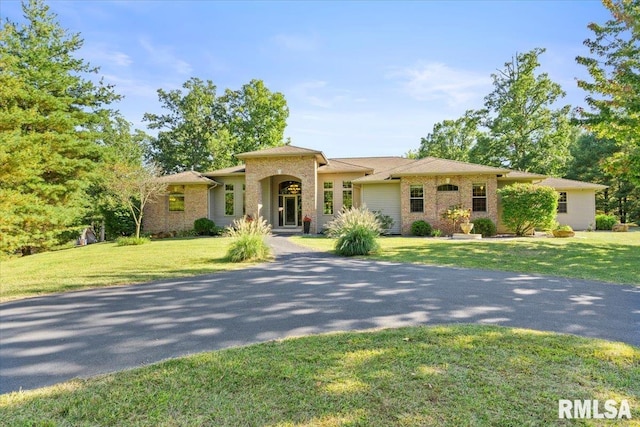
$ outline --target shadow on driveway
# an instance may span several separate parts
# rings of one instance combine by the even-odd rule
[[[0,393],[46,386],[76,377],[84,377],[120,370],[188,354],[295,336],[336,331],[450,323],[481,323],[561,332],[625,342],[640,346],[640,287],[609,285],[597,282],[489,271],[400,264],[341,258],[292,247],[276,242],[277,261],[247,269],[179,280],[168,280],[133,286],[105,288],[29,299],[0,305]]]

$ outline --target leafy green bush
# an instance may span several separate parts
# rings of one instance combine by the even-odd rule
[[[331,221],[326,225],[327,233],[330,237],[336,238],[335,249],[336,253],[344,256],[365,255],[369,254],[378,250],[379,246],[377,239],[382,231],[382,226],[375,213],[371,212],[364,206],[360,207],[354,207],[342,211]]]
[[[217,228],[215,224],[212,220],[203,217],[195,220],[194,225],[194,230],[197,235],[202,236],[211,236],[215,234]]]
[[[423,220],[418,220],[413,222],[411,226],[411,234],[415,236],[430,236],[432,233],[432,229],[431,225],[427,222]]]
[[[474,225],[473,232],[477,234],[482,234],[482,237],[489,237],[497,235],[497,228],[495,223],[489,218],[478,218],[472,221]]]
[[[558,225],[555,229],[555,230],[560,231],[573,231],[572,227],[569,225]]]
[[[612,230],[613,226],[618,222],[618,219],[613,215],[598,214],[595,218],[596,222],[596,230]]]
[[[138,238],[134,236],[130,236],[132,237],[120,237],[116,239],[116,245],[119,246],[126,246],[141,245],[150,242],[150,238],[142,237]]]
[[[502,219],[505,225],[513,231],[516,235],[521,236],[531,233],[537,228],[542,229],[548,229],[555,221],[557,211],[558,199],[558,194],[555,189],[545,186],[535,186],[531,184],[516,183],[497,190],[501,199],[503,210],[503,214]]]
[[[392,217],[383,213],[382,211],[373,211],[373,212],[380,223],[382,229],[381,234],[387,235],[389,234],[392,227],[393,227],[394,221]]]
[[[266,220],[261,217],[254,220],[246,216],[242,218],[234,220],[231,226],[226,229],[226,234],[234,239],[233,240],[227,252],[227,257],[231,262],[256,261],[267,259],[271,251],[265,241],[265,237],[271,233],[271,227]]]

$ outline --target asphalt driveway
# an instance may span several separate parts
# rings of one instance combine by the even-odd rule
[[[334,331],[450,323],[482,323],[560,332],[627,342],[640,347],[640,286],[619,286],[581,280],[478,270],[411,265],[340,258],[296,247],[279,236],[271,239],[278,255],[277,261],[243,270],[185,279],[160,281],[142,285],[106,288],[29,299],[0,305],[0,393],[49,385],[76,377],[85,377],[134,367],[188,354],[288,337]]]

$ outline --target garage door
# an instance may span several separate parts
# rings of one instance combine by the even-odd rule
[[[391,216],[394,221],[391,231],[392,234],[401,234],[401,217],[400,194],[400,183],[394,183],[392,184],[367,184],[362,186],[362,200],[369,210],[376,211],[382,211],[383,214]]]

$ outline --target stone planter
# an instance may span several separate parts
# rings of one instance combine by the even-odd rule
[[[554,237],[558,237],[562,238],[573,237],[575,236],[575,232],[574,231],[562,230],[553,230],[552,232]]]
[[[460,224],[460,227],[464,234],[469,234],[472,229],[473,229],[474,225],[474,224],[469,222],[465,222]]]

